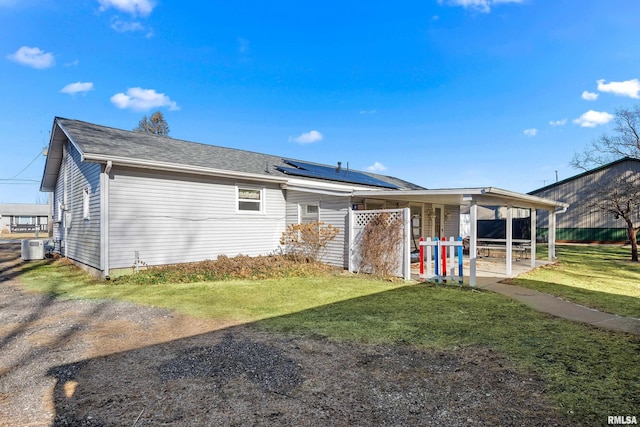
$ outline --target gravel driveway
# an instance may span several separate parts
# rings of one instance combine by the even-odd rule
[[[1,425],[109,426],[330,425],[334,426],[409,425],[489,426],[502,425],[565,425],[568,421],[544,398],[544,383],[535,375],[514,368],[499,355],[486,348],[466,348],[444,352],[424,350],[406,346],[378,346],[329,342],[322,338],[315,339],[266,333],[252,326],[190,318],[169,311],[110,301],[65,301],[25,291],[19,281],[20,270],[30,265],[20,263],[19,248],[0,243],[0,421]]]

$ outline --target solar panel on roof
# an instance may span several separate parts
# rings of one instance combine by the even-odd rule
[[[276,169],[286,174],[313,178],[317,178],[343,182],[397,189],[399,187],[393,184],[357,171],[353,171],[339,167],[333,167],[291,160],[284,160],[285,163],[294,167],[289,167],[277,166]]]

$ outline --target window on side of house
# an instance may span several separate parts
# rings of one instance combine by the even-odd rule
[[[301,204],[300,207],[300,223],[305,224],[319,221],[319,204]]]
[[[90,219],[90,187],[89,189],[88,187],[83,189],[83,219]]]
[[[237,186],[237,208],[238,212],[245,212],[264,213],[264,189],[255,187],[245,186]]]

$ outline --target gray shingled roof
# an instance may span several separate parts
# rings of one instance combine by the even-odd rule
[[[162,136],[150,135],[117,129],[81,121],[56,117],[55,122],[82,152],[87,157],[123,158],[133,160],[157,162],[202,168],[207,168],[284,178],[289,176],[275,169],[276,166],[289,166],[282,160],[290,158],[224,147],[191,142]],[[360,171],[365,174],[395,185],[402,189],[425,189],[419,186],[397,178]]]

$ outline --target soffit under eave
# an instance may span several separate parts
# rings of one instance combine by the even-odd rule
[[[533,208],[545,210],[553,210],[563,206],[552,201],[534,200],[503,195],[483,194],[463,194],[455,193],[449,194],[443,193],[437,194],[421,194],[418,192],[411,194],[407,193],[394,195],[392,191],[381,193],[373,193],[366,195],[360,192],[356,194],[358,197],[380,199],[394,201],[446,205],[469,206],[474,202],[481,206],[511,206],[515,208],[522,208],[526,209]]]
[[[61,166],[63,154],[63,147],[66,141],[68,140],[65,134],[60,129],[57,123],[55,123],[48,149],[40,189],[40,191],[44,191],[51,192],[55,190],[55,186]]]

